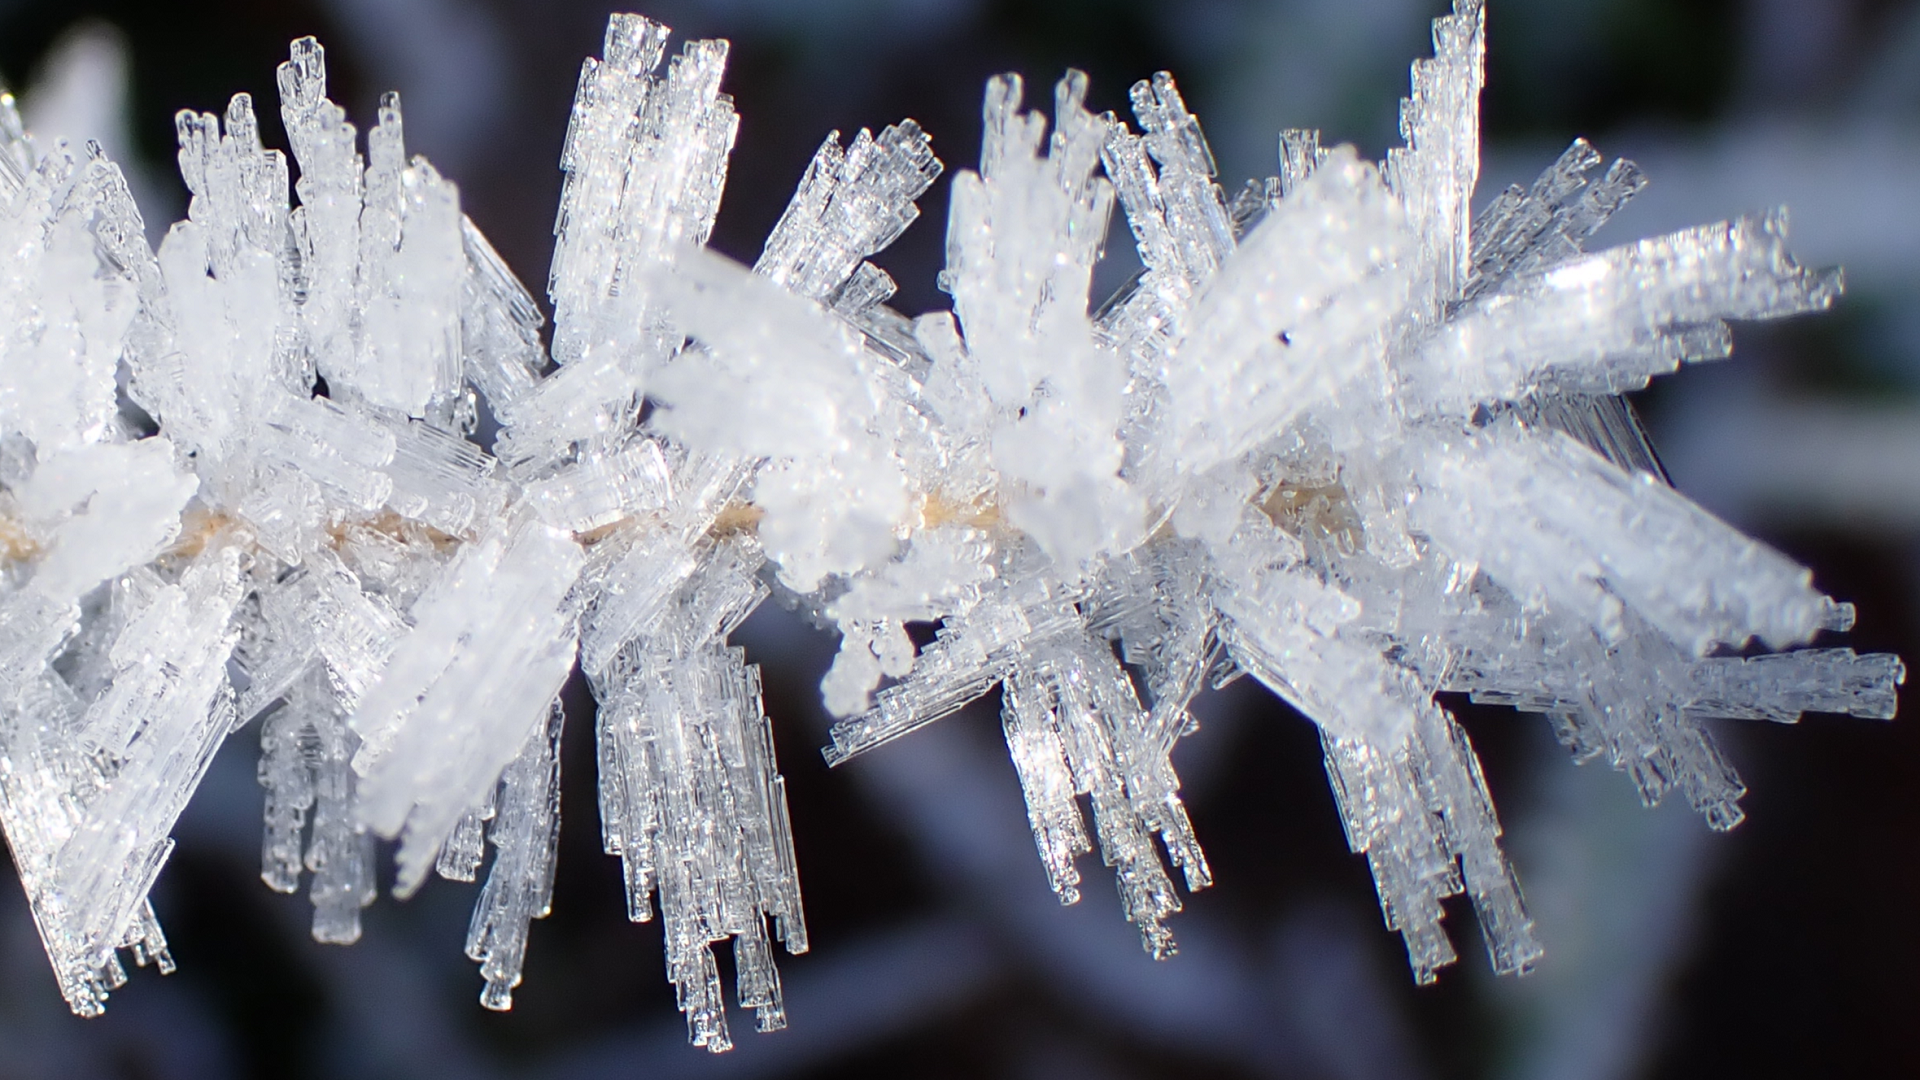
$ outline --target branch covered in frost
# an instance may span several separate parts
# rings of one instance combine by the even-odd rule
[[[292,159],[262,145],[250,97],[176,121],[189,210],[154,253],[116,167],[97,152],[35,145],[0,95],[0,237],[15,256],[0,280],[0,761],[0,817],[63,995],[85,1015],[126,979],[119,952],[172,969],[147,894],[172,848],[167,834],[226,736],[259,719],[263,881],[289,893],[307,876],[316,940],[350,944],[374,895],[373,837],[398,838],[396,894],[410,896],[430,873],[481,885],[466,943],[488,1008],[508,1008],[555,873],[564,686],[577,669],[592,694],[602,848],[621,861],[629,918],[661,923],[668,972],[695,1045],[732,1046],[715,947],[731,942],[737,1001],[765,1032],[787,1024],[773,944],[809,948],[792,828],[758,673],[729,635],[777,590],[840,631],[840,650],[822,683],[835,766],[1002,690],[1002,727],[1046,881],[1064,904],[1081,899],[1081,857],[1098,851],[1149,954],[1175,953],[1171,916],[1213,877],[1171,761],[1202,689],[1248,673],[1316,724],[1341,820],[1422,983],[1454,958],[1442,902],[1469,895],[1496,972],[1525,973],[1541,955],[1472,744],[1435,694],[1448,690],[1542,714],[1579,761],[1604,757],[1652,803],[1677,790],[1717,828],[1737,824],[1744,785],[1707,736],[1705,717],[1791,721],[1808,710],[1890,719],[1905,666],[1819,641],[1853,619],[1799,567],[1673,491],[1621,391],[1731,348],[1725,322],[1822,310],[1840,295],[1840,275],[1797,266],[1777,212],[1586,254],[1582,244],[1646,181],[1578,140],[1530,186],[1508,188],[1475,217],[1484,7],[1460,0],[1413,69],[1399,146],[1378,166],[1305,130],[1282,132],[1275,173],[1226,196],[1199,122],[1166,72],[1131,88],[1134,123],[1089,113],[1083,73],[1056,84],[1052,120],[1024,108],[1017,74],[987,83],[979,167],[955,175],[941,284],[953,308],[910,319],[888,306],[895,282],[870,260],[910,226],[942,164],[914,121],[824,139],[753,268],[706,251],[737,128],[721,41],[690,41],[669,61],[667,28],[634,14],[611,17],[601,58],[585,61],[568,128],[551,279],[551,357],[538,304],[461,210],[456,186],[404,146],[401,101],[386,95],[364,143],[327,91],[324,51],[301,38],[278,76]],[[1113,298],[1089,295],[1117,205],[1145,269]],[[501,428],[490,448],[472,441],[482,398]]]

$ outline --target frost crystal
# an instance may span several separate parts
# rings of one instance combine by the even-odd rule
[[[1676,789],[1718,829],[1739,823],[1742,785],[1702,727],[1710,716],[1792,721],[1806,710],[1891,718],[1901,661],[1809,644],[1853,620],[1798,565],[1718,521],[1669,487],[1622,393],[1731,347],[1725,322],[1823,310],[1840,294],[1839,275],[1805,272],[1787,256],[1782,212],[1586,253],[1582,244],[1645,180],[1578,140],[1530,188],[1511,187],[1473,216],[1484,20],[1479,0],[1459,0],[1402,107],[1403,146],[1377,166],[1304,130],[1281,133],[1277,174],[1226,197],[1199,126],[1165,72],[1131,89],[1135,126],[1086,110],[1087,78],[1072,71],[1055,88],[1052,121],[1025,109],[1019,76],[988,82],[979,168],[954,177],[943,287],[953,309],[910,320],[886,305],[895,284],[869,260],[910,226],[941,165],[913,121],[824,141],[752,269],[706,251],[737,126],[718,40],[669,49],[665,26],[616,14],[600,58],[585,61],[568,131],[552,278],[551,363],[537,305],[460,208],[455,186],[404,147],[401,102],[388,94],[364,143],[328,96],[321,47],[297,40],[278,80],[292,160],[261,146],[251,100],[177,120],[189,212],[153,253],[119,172],[95,147],[36,146],[0,98],[0,229],[13,255],[0,285],[0,817],[63,994],[85,1015],[126,979],[118,951],[172,969],[147,893],[172,849],[167,834],[224,738],[257,718],[266,801],[262,878],[287,893],[308,876],[316,940],[349,944],[375,892],[375,838],[397,839],[395,893],[484,873],[467,942],[489,1008],[509,1008],[533,921],[548,913],[558,833],[562,687],[577,666],[594,696],[602,844],[624,867],[630,917],[661,922],[669,974],[695,1045],[731,1046],[715,946],[731,940],[738,998],[765,1031],[786,1025],[772,943],[808,948],[793,842],[758,671],[728,637],[776,590],[840,630],[840,651],[822,684],[836,765],[1001,689],[1003,727],[1047,880],[1065,904],[1080,899],[1079,858],[1098,849],[1150,954],[1176,951],[1167,919],[1211,877],[1170,760],[1196,694],[1248,673],[1316,722],[1350,847],[1365,857],[1419,982],[1456,957],[1440,921],[1446,896],[1471,897],[1496,971],[1525,972],[1540,955],[1472,745],[1436,694],[1449,691],[1546,715],[1568,749],[1628,772],[1649,804]],[[1113,298],[1089,295],[1117,206],[1144,268]],[[490,451],[471,441],[481,397],[502,427]],[[938,627],[917,649],[908,624]]]

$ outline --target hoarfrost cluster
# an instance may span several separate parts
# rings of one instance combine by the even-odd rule
[[[953,178],[942,286],[953,309],[909,319],[887,305],[895,284],[869,260],[909,227],[942,165],[913,121],[823,142],[753,268],[706,251],[737,127],[720,40],[670,47],[665,26],[619,14],[582,70],[565,144],[547,346],[539,307],[460,209],[456,187],[405,148],[400,101],[389,94],[364,142],[327,94],[323,51],[302,38],[278,77],[291,158],[261,145],[252,100],[178,118],[179,162],[192,204],[154,252],[117,168],[96,147],[39,146],[0,108],[0,227],[12,256],[0,282],[0,817],[63,995],[91,1016],[135,963],[173,966],[147,894],[171,851],[170,830],[223,740],[257,722],[266,805],[262,878],[280,892],[308,886],[317,940],[352,943],[375,892],[375,838],[396,839],[394,893],[484,875],[467,942],[491,1009],[510,1006],[532,921],[548,911],[559,822],[560,690],[577,665],[593,691],[603,847],[623,863],[631,918],[661,921],[668,972],[696,1045],[731,1045],[714,946],[732,941],[739,1004],[766,1030],[785,1026],[774,947],[808,948],[794,848],[757,670],[728,636],[776,592],[840,634],[823,687],[836,765],[1001,690],[1002,722],[1046,878],[1064,903],[1079,900],[1081,858],[1098,850],[1149,953],[1169,957],[1181,894],[1213,880],[1170,759],[1201,690],[1249,674],[1317,724],[1338,809],[1420,982],[1454,959],[1441,901],[1469,894],[1497,971],[1525,972],[1540,954],[1472,745],[1436,694],[1450,691],[1544,715],[1573,755],[1627,772],[1648,804],[1677,793],[1721,830],[1739,823],[1742,785],[1702,726],[1711,716],[1791,721],[1807,710],[1891,718],[1901,661],[1813,642],[1853,620],[1791,561],[1711,517],[1668,485],[1622,393],[1731,348],[1726,323],[1826,309],[1842,285],[1791,260],[1779,212],[1588,253],[1582,245],[1645,181],[1578,140],[1536,180],[1473,211],[1485,16],[1478,0],[1460,0],[1413,71],[1400,148],[1376,165],[1307,131],[1282,132],[1276,175],[1227,193],[1197,122],[1166,73],[1132,87],[1133,122],[1088,111],[1085,75],[1060,80],[1048,123],[1011,75],[987,84],[980,166]],[[1090,295],[1117,207],[1144,266],[1114,297]],[[484,408],[500,426],[489,448],[472,439]]]

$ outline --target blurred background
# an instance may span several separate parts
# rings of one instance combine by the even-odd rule
[[[524,983],[506,1016],[478,1008],[479,978],[460,950],[474,888],[436,880],[406,905],[382,898],[352,949],[313,944],[306,898],[273,895],[258,880],[260,803],[252,728],[231,739],[186,815],[155,899],[181,967],[175,976],[138,972],[97,1022],[66,1014],[15,885],[0,887],[0,1077],[555,1077],[697,1076],[1539,1078],[1920,1074],[1920,716],[1889,724],[1815,715],[1793,728],[1725,722],[1714,731],[1751,786],[1745,825],[1715,836],[1681,805],[1643,810],[1624,776],[1570,764],[1539,718],[1455,703],[1480,750],[1548,956],[1524,981],[1492,977],[1464,904],[1448,920],[1465,960],[1419,989],[1379,915],[1364,861],[1347,853],[1309,723],[1245,682],[1201,700],[1202,727],[1175,759],[1218,882],[1172,921],[1181,955],[1150,962],[1089,858],[1087,900],[1062,909],[1047,890],[995,720],[998,698],[828,774],[816,685],[835,643],[770,605],[736,635],[765,670],[815,949],[782,962],[792,1028],[761,1037],[736,1013],[736,1052],[716,1059],[689,1047],[664,976],[658,926],[627,923],[617,862],[598,851],[590,699],[573,688],[555,913],[534,927]],[[1638,400],[1678,487],[1814,568],[1818,585],[1860,607],[1852,647],[1920,657],[1920,4],[1910,0],[1491,0],[1481,195],[1532,177],[1576,134],[1641,163],[1653,183],[1598,239],[1609,244],[1786,202],[1803,262],[1846,265],[1849,296],[1830,316],[1736,329],[1735,358],[1670,377]],[[727,36],[741,128],[714,246],[751,261],[822,136],[916,118],[952,171],[976,162],[982,81],[1005,69],[1025,72],[1034,102],[1067,65],[1093,75],[1092,106],[1122,110],[1132,81],[1169,68],[1206,126],[1228,186],[1272,172],[1277,129],[1314,126],[1377,157],[1392,143],[1409,60],[1426,54],[1434,0],[656,0],[644,11],[686,36]],[[466,208],[537,294],[545,280],[562,139],[580,58],[599,50],[606,0],[0,0],[0,68],[40,135],[98,139],[130,169],[155,239],[184,208],[172,162],[174,109],[218,110],[235,90],[254,93],[269,145],[281,146],[272,75],[291,37],[313,33],[328,46],[334,94],[365,128],[381,90],[402,92],[409,144],[460,184]],[[947,200],[945,179],[922,202],[927,218],[881,257],[909,314],[946,306],[935,290]],[[1121,280],[1132,252],[1121,242],[1101,280]]]

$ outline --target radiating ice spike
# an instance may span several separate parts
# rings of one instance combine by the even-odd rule
[[[480,997],[485,1007],[501,1011],[511,1007],[511,990],[519,984],[530,922],[549,914],[560,824],[560,744],[565,715],[558,697],[550,705],[548,719],[531,734],[525,747],[503,774],[488,837],[494,849],[494,860],[476,903],[466,943],[467,956],[480,963],[485,986]]]
[[[1737,647],[1753,637],[1777,648],[1808,640],[1825,619],[1826,599],[1812,589],[1809,572],[1707,514],[1677,492],[1645,473],[1626,473],[1562,433],[1531,431],[1504,421],[1466,437],[1433,443],[1419,474],[1425,493],[1416,507],[1416,520],[1462,561],[1475,561],[1529,605],[1553,607],[1585,620],[1605,639],[1623,635],[1623,613],[1631,610],[1682,647],[1703,655],[1715,642]]]
[[[1433,21],[1434,57],[1413,62],[1410,95],[1402,100],[1400,129],[1407,146],[1390,150],[1384,168],[1387,183],[1404,205],[1408,224],[1418,246],[1419,313],[1432,315],[1460,294],[1471,268],[1470,203],[1477,182],[1480,154],[1479,131],[1479,97],[1484,78],[1485,46],[1485,10],[1482,0],[1456,0],[1453,13]]]
[[[863,128],[844,150],[832,132],[813,158],[789,206],[769,236],[754,269],[801,297],[821,301],[840,288],[862,264],[861,260],[892,243],[919,216],[915,201],[942,171],[941,163],[933,156],[930,139],[912,120],[885,128],[877,139]]]
[[[442,584],[413,608],[414,630],[397,648],[382,678],[360,701],[349,722],[363,741],[353,760],[361,779],[356,796],[359,821],[382,836],[401,838],[395,893],[409,896],[419,885],[462,814],[482,800],[547,709],[574,662],[575,642],[571,620],[561,604],[582,567],[582,554],[573,541],[522,513],[510,517],[460,552]]]
[[[1683,231],[1548,266],[1520,276],[1468,304],[1407,362],[1407,375],[1417,395],[1437,411],[1464,413],[1480,402],[1521,398],[1541,386],[1615,394],[1643,387],[1650,377],[1672,371],[1680,362],[1726,356],[1717,320],[1773,318],[1828,308],[1843,291],[1840,273],[1804,271],[1785,251],[1786,215],[1776,212]]]
[[[766,941],[767,921],[792,954],[808,948],[783,782],[776,770],[770,726],[762,707],[758,670],[723,643],[739,618],[765,595],[745,551],[732,543],[715,547],[657,619],[624,645],[607,670],[595,676],[604,846],[623,860],[631,918],[648,922],[657,902],[666,943],[668,970],[693,1042],[716,1052],[731,1046],[713,943],[734,939],[739,1005],[756,1010],[761,1031],[785,1026],[779,982]]]

